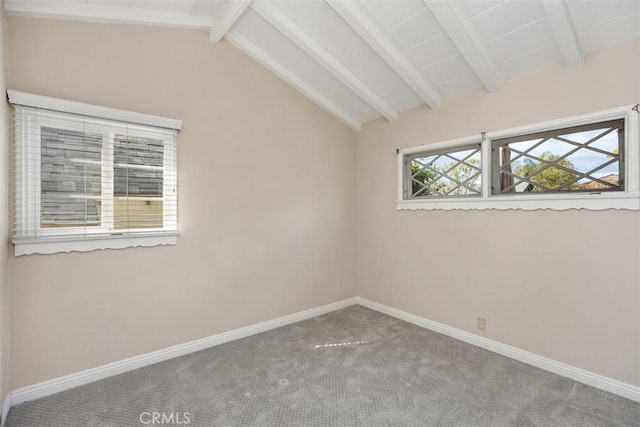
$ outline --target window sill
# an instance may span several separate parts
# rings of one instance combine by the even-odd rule
[[[15,246],[15,256],[37,254],[51,254],[63,252],[87,252],[96,250],[113,249],[122,249],[130,247],[149,247],[161,245],[176,245],[178,233],[166,234],[143,235],[113,236],[69,237],[38,239],[14,239],[13,242]]]
[[[526,211],[545,210],[563,211],[573,209],[598,211],[611,209],[616,210],[640,210],[640,195],[636,194],[612,195],[606,194],[577,195],[557,197],[541,196],[511,196],[507,197],[493,196],[489,198],[458,198],[423,200],[405,200],[397,201],[397,210],[522,210]]]

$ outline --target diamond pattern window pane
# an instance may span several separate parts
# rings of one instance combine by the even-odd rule
[[[406,187],[409,198],[441,197],[456,196],[481,196],[481,155],[480,144],[472,147],[459,148],[446,151],[420,153],[407,159],[407,167],[411,169],[405,174],[409,177]]]
[[[493,154],[495,167],[492,184],[493,194],[506,194],[519,193],[526,194],[563,192],[624,191],[624,119],[612,121],[598,123],[498,140],[493,141]]]

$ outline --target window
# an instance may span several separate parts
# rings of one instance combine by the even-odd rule
[[[82,251],[97,249],[175,244],[178,232],[177,215],[177,184],[176,155],[177,131],[182,126],[180,121],[50,98],[9,90],[10,101],[15,107],[15,189],[14,242],[16,255],[77,250]]]
[[[624,191],[624,120],[615,120],[501,139],[492,141],[493,164],[495,165],[492,186],[492,194],[530,194],[566,192]]]
[[[640,210],[638,159],[638,130],[637,107],[630,106],[587,115],[500,131],[408,149],[398,150],[399,190],[398,209],[558,209],[625,209]]]
[[[481,166],[480,143],[472,146],[441,150],[428,151],[409,156],[405,160],[405,176],[407,180],[406,186],[407,192],[406,196],[411,199],[428,197],[467,196],[481,196]]]

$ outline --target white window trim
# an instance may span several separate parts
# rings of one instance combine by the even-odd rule
[[[177,240],[178,232],[161,234],[145,235],[140,234],[124,236],[97,236],[85,237],[83,236],[71,237],[47,238],[47,241],[28,239],[14,239],[13,242],[15,246],[15,256],[37,254],[51,254],[63,252],[85,252],[97,250],[112,249],[122,249],[130,247],[149,247],[163,245],[177,245]]]
[[[14,104],[50,110],[54,111],[74,114],[98,118],[165,128],[179,131],[182,127],[182,122],[181,120],[152,115],[130,111],[111,108],[44,96],[13,90],[7,90],[9,103]]]
[[[35,207],[39,206],[39,190],[37,195],[31,194],[21,200],[15,200],[31,218],[31,222],[38,227],[40,238],[28,238],[14,237],[12,241],[15,246],[15,256],[34,254],[49,254],[76,251],[81,252],[108,249],[120,249],[130,247],[146,247],[162,245],[175,245],[179,234],[177,230],[155,229],[127,230],[120,234],[101,228],[87,232],[86,229],[70,232],[64,229],[44,230],[39,227],[39,210]],[[47,110],[57,113],[67,113],[94,118],[95,119],[84,119],[101,128],[100,119],[110,120],[127,123],[127,133],[149,133],[147,126],[155,128],[153,132],[164,138],[169,130],[179,131],[182,127],[182,121],[180,120],[82,103],[11,90],[7,90],[10,104]],[[176,195],[165,188],[163,193],[175,200]],[[55,125],[56,118],[47,118],[44,120]],[[108,127],[115,130],[119,125],[109,122]],[[63,122],[62,128],[72,128],[69,122]],[[37,156],[37,150],[26,154]],[[164,187],[172,184],[164,180]],[[175,163],[175,155],[169,159]],[[169,144],[165,144],[165,152],[168,148]],[[173,163],[164,167],[174,166]],[[164,203],[166,216],[166,203]]]
[[[640,152],[638,148],[638,113],[635,109],[635,104],[598,112],[492,132],[487,132],[481,135],[462,138],[398,150],[397,159],[398,180],[397,195],[397,210],[528,210],[556,210],[560,211],[573,209],[600,210],[616,209],[621,210],[640,210]],[[580,125],[613,119],[625,119],[625,173],[626,179],[624,191],[605,193],[556,193],[537,196],[529,195],[515,195],[503,196],[491,194],[491,140]],[[404,164],[405,156],[427,151],[465,146],[474,143],[482,143],[482,195],[475,197],[459,197],[451,196],[440,198],[404,199]]]

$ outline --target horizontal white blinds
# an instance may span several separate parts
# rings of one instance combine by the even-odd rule
[[[145,235],[177,232],[177,130],[168,129],[84,116],[19,105],[15,105],[15,192],[14,240],[61,239],[83,236]]]

